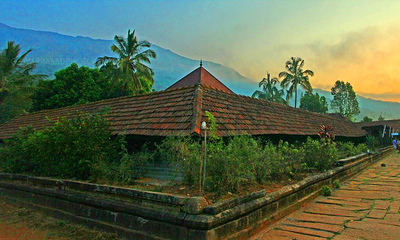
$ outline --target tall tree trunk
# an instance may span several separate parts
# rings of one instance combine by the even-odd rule
[[[295,108],[297,108],[297,87],[295,90]]]

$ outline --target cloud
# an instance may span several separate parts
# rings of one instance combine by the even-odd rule
[[[381,93],[370,93],[358,92],[358,94],[362,95],[362,96],[374,99],[379,99],[389,101],[394,101],[396,99],[400,99],[400,93],[393,93],[389,92]]]
[[[352,32],[344,35],[338,43],[329,45],[330,44],[317,43],[306,45],[304,47],[309,58],[308,62],[311,62],[316,73],[316,77],[311,80],[314,86],[327,90],[328,83],[332,84],[339,79],[352,84],[356,92],[360,95],[385,100],[400,101],[400,95],[399,91],[400,83],[400,75],[397,68],[400,64],[400,32],[400,28],[392,26],[385,29],[381,29],[376,27],[370,27],[358,32]]]

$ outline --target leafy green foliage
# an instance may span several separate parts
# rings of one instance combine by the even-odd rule
[[[254,178],[250,162],[260,153],[260,149],[257,143],[254,139],[246,137],[235,137],[225,145],[222,141],[221,141],[208,148],[206,182],[206,188],[208,191],[225,192],[229,191],[232,192],[237,192],[241,187],[254,182]]]
[[[304,158],[304,162],[307,168],[313,168],[317,169],[321,171],[325,171],[333,167],[336,160],[338,159],[337,150],[334,143],[330,144],[322,140],[314,140],[310,138],[303,144]]]
[[[151,58],[156,58],[156,53],[150,49],[151,45],[148,41],[139,41],[135,35],[135,31],[128,31],[127,39],[120,36],[115,35],[114,39],[116,43],[111,46],[111,50],[119,56],[117,57],[110,57],[106,56],[97,58],[96,65],[103,67],[108,65],[113,67],[112,75],[115,83],[122,85],[122,90],[128,92],[132,95],[140,93],[147,93],[151,91],[154,83],[153,75],[154,75],[153,70],[146,65],[151,63]],[[146,51],[142,49],[147,48]]]
[[[30,73],[36,68],[36,63],[25,63],[24,59],[32,50],[32,48],[20,56],[21,49],[19,45],[11,41],[7,43],[7,48],[0,52],[0,123],[7,121],[25,112],[29,109],[31,103],[30,99],[35,83],[45,75],[34,74]]]
[[[325,196],[331,196],[332,192],[331,188],[329,186],[325,185],[323,185],[322,188],[322,194]]]
[[[124,146],[124,140],[112,138],[106,120],[99,114],[81,115],[75,118],[62,118],[52,126],[42,131],[35,131],[31,128],[22,129],[14,139],[6,143],[5,147],[1,148],[0,155],[2,168],[11,173],[24,173],[42,176],[48,176],[78,179],[104,179],[109,174],[108,169],[113,164],[119,163],[126,153]]]
[[[217,125],[215,117],[209,112],[207,111],[205,111],[205,115],[207,116],[209,124],[208,129],[209,134],[208,132],[209,139],[213,142],[215,142],[221,140],[221,139],[217,134],[217,129],[218,125]]]
[[[288,89],[286,97],[287,103],[293,96],[295,93],[295,109],[297,106],[297,91],[298,85],[307,91],[312,92],[312,88],[308,78],[314,75],[313,71],[309,70],[303,70],[304,60],[298,57],[291,57],[291,60],[287,61],[285,65],[286,71],[280,72],[278,77],[282,78],[281,85],[284,89]]]
[[[379,115],[378,120],[379,121],[384,121],[386,119],[381,115]]]
[[[188,137],[167,137],[157,148],[156,154],[161,158],[176,167],[183,170],[184,174],[184,182],[189,185],[193,185],[199,181],[201,157],[201,147],[199,143]]]
[[[372,122],[373,120],[373,119],[367,116],[364,116],[364,117],[361,122]]]
[[[199,183],[202,156],[204,152],[200,143],[202,139],[187,137],[168,137],[159,144],[154,151],[150,151],[145,147],[140,151],[128,156],[125,139],[118,137],[112,137],[106,121],[102,115],[94,114],[92,115],[80,115],[75,118],[64,118],[50,127],[42,131],[35,131],[31,128],[22,129],[14,139],[7,142],[0,150],[0,170],[12,173],[25,173],[34,175],[100,181],[115,181],[125,183],[130,183],[134,177],[133,169],[137,164],[142,165],[152,161],[165,161],[184,171],[184,183],[193,187]],[[212,191],[221,194],[228,192],[236,193],[246,187],[271,181],[296,178],[305,170],[312,169],[323,171],[332,168],[337,157],[336,143],[330,144],[325,141],[308,138],[306,143],[294,145],[282,141],[275,145],[269,142],[265,145],[250,136],[237,136],[229,139],[213,138],[213,129],[216,125],[215,120],[211,114],[207,114],[211,123],[209,128],[210,136],[207,147],[206,191]],[[348,144],[341,146],[350,151],[365,148]]]
[[[334,188],[338,189],[342,186],[341,185],[339,180],[335,180],[333,183]]]
[[[335,110],[336,112],[341,114],[346,117],[350,120],[352,120],[354,116],[359,114],[360,113],[359,104],[355,93],[350,83],[345,83],[342,81],[337,80],[333,88],[331,90],[331,94],[333,95],[333,99],[331,102],[331,108]]]
[[[261,154],[261,158],[256,158],[254,162],[254,170],[257,182],[262,183],[275,179],[279,179],[286,176],[291,178],[295,177],[296,172],[301,169],[301,162],[303,158],[303,153],[302,149],[297,148],[287,142],[280,141],[278,145],[276,146],[271,143],[267,143]]]
[[[279,89],[275,86],[280,82],[277,78],[271,78],[269,73],[267,71],[267,78],[263,78],[260,82],[258,86],[262,88],[262,91],[257,90],[253,93],[252,97],[258,98],[261,99],[280,103],[284,104],[288,104],[287,103],[283,97],[284,93],[283,89]]]
[[[378,149],[380,146],[380,142],[378,138],[372,135],[367,134],[366,139],[366,144],[368,148],[368,149],[373,150]]]
[[[368,148],[366,144],[358,144],[357,146],[352,142],[338,142],[337,144],[337,148],[340,156],[342,157],[346,157],[358,155],[362,153],[366,153]]]
[[[319,96],[319,94],[318,93],[314,94],[310,92],[306,92],[305,95],[302,96],[300,100],[300,108],[305,109],[310,111],[324,114],[325,113],[328,111],[328,104],[325,97],[323,96]]]
[[[34,111],[57,108],[79,104],[96,101],[113,97],[127,95],[127,92],[122,91],[121,86],[114,85],[112,81],[108,79],[106,74],[101,71],[83,66],[79,67],[76,63],[70,64],[70,66],[55,73],[55,79],[50,81],[48,80],[41,80],[35,90],[32,98],[33,102],[32,110]],[[107,71],[106,67],[103,71]]]
[[[229,191],[234,193],[247,186],[265,182],[288,178],[296,178],[301,171],[305,168],[312,168],[320,171],[324,171],[332,168],[337,157],[337,152],[334,144],[327,144],[321,140],[313,140],[309,138],[306,143],[300,146],[296,146],[282,141],[277,145],[268,142],[265,146],[252,137],[248,136],[237,136],[227,140],[220,139],[208,142],[207,150],[206,190],[217,192],[221,194]],[[189,185],[193,185],[197,184],[200,178],[200,170],[202,155],[201,144],[193,139],[185,137],[169,137],[162,142],[158,147],[156,152],[157,158],[161,158],[184,170],[185,176],[185,183]]]

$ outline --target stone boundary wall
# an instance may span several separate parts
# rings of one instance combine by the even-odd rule
[[[138,165],[134,167],[133,174],[136,177],[144,177],[163,180],[174,181],[182,181],[184,177],[184,172],[176,167],[170,165],[164,164],[149,164],[145,165]]]
[[[301,207],[319,195],[322,185],[332,185],[333,181],[338,180],[343,181],[353,176],[374,162],[380,159],[391,151],[392,147],[385,147],[378,153],[372,155],[362,154],[357,156],[339,160],[336,168],[330,171],[313,175],[295,184],[284,187],[278,191],[266,194],[264,190],[233,199],[224,201],[208,206],[204,198],[198,197],[184,197],[152,192],[142,191],[125,188],[86,183],[76,181],[34,177],[22,175],[0,174],[0,197],[10,202],[41,210],[54,217],[75,222],[103,230],[117,233],[131,239],[246,239],[262,228],[276,221]]]

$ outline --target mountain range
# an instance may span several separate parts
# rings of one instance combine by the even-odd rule
[[[23,52],[32,47],[33,50],[27,57],[26,61],[37,62],[36,72],[49,75],[50,80],[55,72],[66,67],[75,62],[79,65],[84,65],[92,68],[97,58],[105,55],[112,56],[111,47],[113,40],[104,40],[78,36],[75,37],[47,31],[40,31],[16,28],[0,23],[0,50],[6,46],[7,41],[14,41],[21,45]],[[191,59],[177,54],[172,51],[153,44],[151,48],[157,53],[157,58],[152,60],[151,67],[155,73],[155,83],[154,88],[157,90],[163,90],[199,66],[199,60]],[[203,66],[226,85],[233,91],[238,94],[250,96],[258,87],[258,82],[262,79],[250,79],[242,75],[233,69],[214,62],[207,61],[203,61]],[[400,103],[383,101],[358,96],[361,112],[357,119],[360,120],[365,116],[369,116],[375,120],[381,115],[388,119],[400,118]],[[313,89],[320,94],[326,97],[329,102],[332,98],[330,92],[319,89]]]

